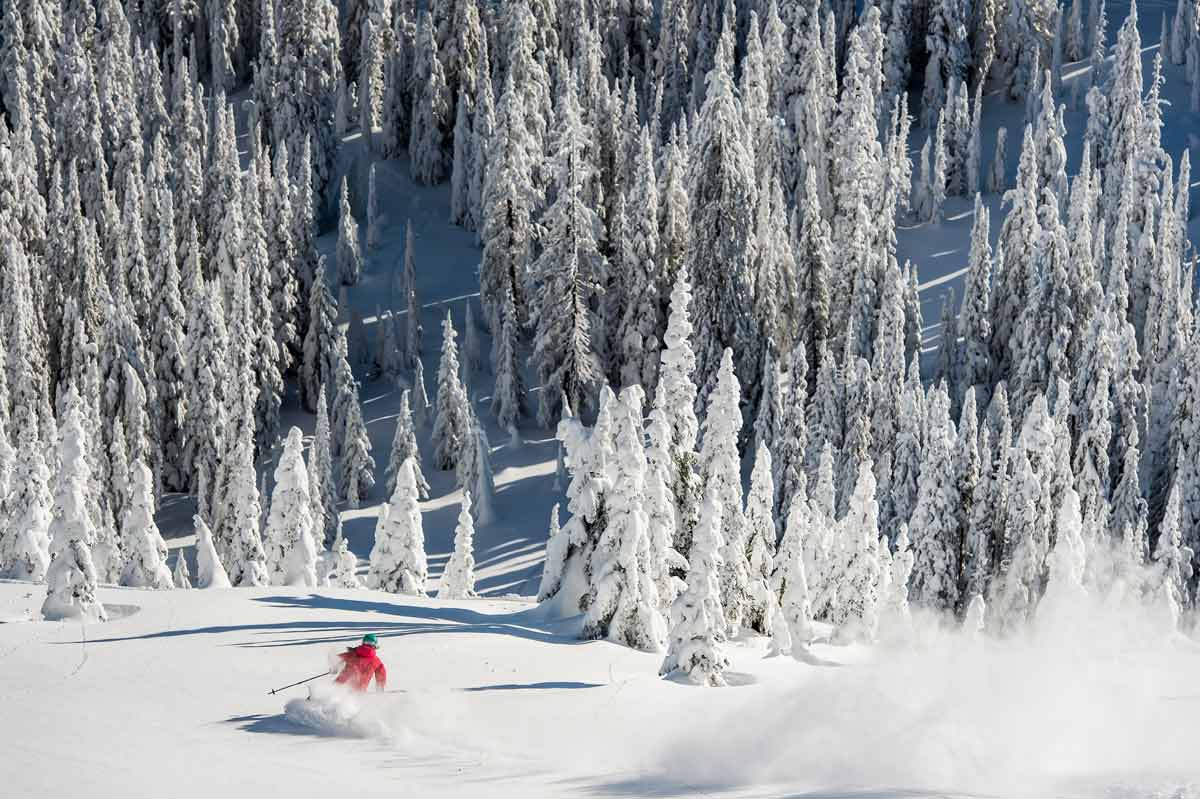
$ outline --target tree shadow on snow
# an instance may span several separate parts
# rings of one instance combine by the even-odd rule
[[[275,596],[256,598],[255,601],[282,608],[320,610],[334,610],[379,614],[413,620],[381,623],[355,622],[356,626],[373,628],[381,638],[426,633],[476,633],[513,636],[543,643],[576,644],[586,643],[577,638],[576,626],[571,619],[546,621],[539,617],[537,608],[502,614],[489,614],[462,607],[432,607],[311,594],[306,596]],[[252,644],[258,646],[326,643],[354,639],[355,635],[314,639]]]
[[[550,681],[525,684],[501,684],[470,687],[463,689],[468,692],[476,692],[510,690],[540,690],[563,689],[587,689],[605,687],[601,684],[566,681]]]
[[[601,796],[660,797],[701,796],[715,797],[724,794],[744,790],[748,785],[731,782],[684,782],[660,776],[642,776],[619,780],[576,786],[578,792]],[[839,788],[838,787],[794,793],[783,790],[764,795],[776,796],[783,799],[982,799],[982,795],[969,793],[907,788]]]
[[[277,608],[316,611],[339,610],[378,615],[379,619],[327,621],[319,618],[286,621],[212,626],[164,630],[137,635],[87,639],[89,644],[119,643],[124,641],[162,639],[196,635],[215,635],[243,632],[256,634],[262,637],[237,642],[231,645],[252,648],[264,648],[306,645],[324,645],[357,641],[365,632],[372,632],[382,638],[443,633],[505,635],[546,643],[573,645],[589,643],[578,639],[578,619],[544,621],[536,608],[505,614],[486,614],[466,608],[426,607],[397,603],[349,599],[312,594],[305,596],[267,596],[253,599]]]
[[[227,719],[222,723],[237,725],[240,730],[255,733],[282,734],[311,737],[317,737],[321,734],[316,730],[296,723],[282,714],[273,715],[253,714],[254,715],[233,716]]]
[[[797,652],[794,646],[791,655],[794,659],[807,665],[829,667],[840,667],[846,664],[835,661],[824,659],[815,655],[811,651],[806,648],[802,648]]]

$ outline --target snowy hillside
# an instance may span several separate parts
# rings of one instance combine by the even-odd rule
[[[732,647],[737,681],[726,691],[703,691],[656,679],[657,657],[604,642],[578,642],[570,622],[545,623],[526,602],[442,602],[363,591],[250,589],[156,593],[114,589],[100,591],[114,618],[102,627],[30,622],[41,601],[28,587],[4,582],[0,587],[0,699],[8,722],[0,733],[11,795],[61,795],[85,785],[93,796],[123,796],[164,785],[175,796],[418,792],[429,797],[628,796],[1038,796],[1190,799],[1200,794],[1193,763],[1196,697],[1189,689],[1200,660],[1195,644],[1124,638],[1139,620],[1095,614],[1083,629],[1061,631],[1016,647],[934,636],[916,651],[872,653],[857,647],[814,646],[808,666],[786,658],[764,659],[761,641]],[[288,703],[308,695],[304,686],[270,697],[268,689],[324,671],[328,656],[368,631],[377,632],[389,672],[387,692],[360,697],[360,715],[327,700],[307,713]]]
[[[7,796],[474,796],[1200,799],[1200,321],[1197,299],[1200,227],[1200,0],[203,0],[12,0],[0,3],[0,643],[0,764]],[[355,693],[332,682],[341,669],[375,669],[375,653],[387,667],[387,690]]]

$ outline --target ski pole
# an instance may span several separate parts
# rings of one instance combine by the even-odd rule
[[[273,695],[280,691],[293,687],[304,684],[328,675],[332,673],[330,670],[297,682],[269,691],[269,695]]]

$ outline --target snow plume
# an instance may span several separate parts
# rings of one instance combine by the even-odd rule
[[[286,718],[296,724],[312,729],[320,734],[332,737],[375,738],[387,739],[391,737],[390,729],[380,716],[376,707],[369,701],[370,695],[359,697],[343,686],[335,684],[318,684],[309,689],[309,697],[291,699],[286,704],[284,714]]]
[[[951,796],[1192,796],[1199,787],[1194,749],[1200,696],[1194,677],[1200,667],[1200,646],[1185,637],[1153,634],[1155,608],[1088,597],[1069,619],[1058,613],[1005,640],[976,635],[929,617],[918,619],[918,644],[904,651],[875,650],[861,662],[839,668],[807,669],[769,687],[737,709],[737,719],[715,717],[664,752],[657,777],[665,781],[718,787],[785,783],[790,791],[829,787],[833,785],[883,791],[931,790]],[[1144,788],[1128,793],[1132,783]]]

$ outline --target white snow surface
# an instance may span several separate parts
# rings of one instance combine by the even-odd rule
[[[1004,643],[940,631],[927,623],[915,648],[895,651],[815,644],[803,663],[787,657],[765,658],[766,638],[731,643],[730,688],[708,690],[656,677],[660,657],[604,642],[577,641],[578,618],[552,622],[527,600],[440,601],[344,589],[244,589],[155,591],[103,587],[101,601],[123,610],[104,625],[35,621],[44,589],[6,581],[0,590],[0,709],[6,796],[130,796],[131,786],[169,786],[174,797],[315,796],[348,791],[358,795],[542,797],[574,796],[889,797],[1200,797],[1200,768],[1195,757],[1200,646],[1188,639],[1156,640],[1136,615],[1089,607],[1083,621]],[[349,696],[325,677],[311,684],[270,696],[267,690],[326,670],[334,653],[375,631],[389,672],[386,692]]]

